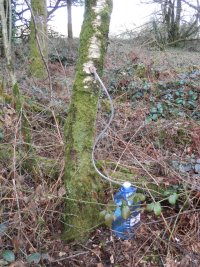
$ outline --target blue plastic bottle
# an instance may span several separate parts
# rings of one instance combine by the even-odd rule
[[[125,182],[118,192],[116,193],[114,197],[114,201],[117,206],[114,215],[115,215],[115,219],[112,224],[112,230],[116,236],[120,238],[126,240],[135,238],[134,237],[134,230],[138,225],[140,222],[140,214],[139,210],[140,206],[140,203],[134,204],[133,200],[130,200],[129,197],[134,195],[135,194],[137,189],[132,186],[129,182]],[[125,200],[129,207],[131,213],[128,219],[124,219],[122,216],[121,212],[122,200]]]

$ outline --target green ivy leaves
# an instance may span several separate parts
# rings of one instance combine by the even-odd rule
[[[8,250],[4,250],[2,254],[2,256],[5,261],[10,263],[15,261],[15,256],[13,252],[14,251]]]
[[[162,211],[162,207],[160,203],[161,202],[151,202],[153,203],[149,203],[146,208],[147,211],[151,212],[153,211],[156,216],[160,216]],[[168,201],[171,205],[175,205],[178,199],[179,195],[177,193],[170,190],[164,192],[164,196],[166,196]]]
[[[115,216],[111,213],[106,213],[105,218],[105,224],[109,227],[113,226],[112,225],[113,220],[115,220]]]
[[[8,227],[5,223],[1,223],[0,226],[0,236],[3,236],[6,232],[8,228]]]
[[[196,109],[198,105],[198,94],[196,90],[192,90],[188,91],[186,86],[181,86],[178,84],[172,84],[170,89],[165,88],[165,92],[163,90],[164,88],[161,88],[157,97],[153,97],[152,101],[150,96],[150,99],[152,103],[152,108],[150,109],[149,114],[146,120],[149,121],[156,121],[160,118],[164,118],[167,116],[165,115],[183,116],[186,114],[190,113]],[[194,111],[191,115],[193,118],[193,116]]]
[[[131,201],[132,201],[136,204],[141,201],[144,201],[145,199],[145,195],[141,193],[136,193],[128,197],[128,200]]]
[[[160,203],[158,202],[157,201],[154,205],[154,208],[153,209],[156,216],[159,216],[161,214],[162,208]]]
[[[176,193],[174,193],[168,197],[168,200],[171,205],[175,205],[178,198],[178,194]]]
[[[168,199],[167,197],[168,201],[171,205],[175,205],[177,201],[179,196],[175,191],[176,190],[168,190],[164,192],[164,196],[168,197]]]
[[[27,262],[29,263],[33,263],[38,264],[40,262],[41,258],[41,254],[39,253],[33,253],[27,256]]]
[[[153,211],[156,216],[160,216],[161,212],[162,212],[162,208],[160,202],[153,202],[149,204],[148,204],[146,208],[148,212],[149,210],[150,212]]]
[[[105,210],[102,210],[99,215],[102,220],[104,220],[104,223],[109,227],[113,226],[112,225],[113,220],[115,220],[115,217],[113,213],[109,211]]]
[[[125,220],[129,218],[130,214],[130,209],[128,205],[123,205],[121,208],[121,213],[124,220],[125,218]]]
[[[122,200],[122,205],[117,209],[120,209],[122,218],[125,220],[126,220],[130,217],[131,213],[130,209],[130,205],[129,201],[135,205],[140,202],[145,200],[145,195],[141,193],[136,193],[134,194],[129,196],[128,198],[128,202],[124,200]],[[110,203],[105,210],[102,210],[99,215],[100,217],[108,227],[110,227],[112,226],[112,222],[116,219],[113,210],[113,208],[116,209],[116,205],[114,203]]]

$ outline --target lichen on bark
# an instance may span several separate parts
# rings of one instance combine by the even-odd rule
[[[100,189],[100,178],[96,176],[94,169],[91,162],[91,155],[95,131],[95,125],[99,92],[99,87],[90,72],[89,67],[95,66],[100,75],[103,69],[103,64],[107,46],[110,17],[112,9],[112,0],[85,0],[85,7],[84,21],[82,27],[80,38],[79,57],[76,69],[76,74],[73,89],[72,97],[67,120],[65,126],[65,139],[66,143],[65,158],[65,169],[64,180],[67,191],[65,222],[65,231],[63,235],[64,239],[70,240],[75,239],[81,239],[87,235],[99,222],[98,213],[98,193]]]

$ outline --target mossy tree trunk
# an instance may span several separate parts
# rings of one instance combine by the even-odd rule
[[[31,0],[31,22],[30,27],[31,31],[30,36],[30,71],[31,75],[38,78],[42,78],[46,76],[46,71],[44,63],[44,59],[46,62],[48,58],[48,49],[47,28],[47,7],[46,0]]]
[[[84,21],[82,27],[80,38],[79,57],[77,65],[72,97],[65,129],[66,150],[65,151],[65,169],[64,180],[67,191],[66,211],[65,222],[66,227],[63,236],[66,240],[80,239],[87,235],[98,223],[98,193],[100,189],[100,178],[95,179],[96,176],[91,161],[91,155],[95,131],[95,123],[97,111],[97,107],[99,92],[99,86],[94,79],[90,72],[89,68],[93,66],[96,67],[98,74],[102,74],[104,58],[107,48],[108,35],[111,11],[112,11],[112,0],[85,0],[85,7]]]

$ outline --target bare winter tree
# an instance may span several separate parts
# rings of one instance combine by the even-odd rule
[[[194,3],[192,4],[186,0],[153,0],[151,1],[144,1],[147,3],[155,3],[160,4],[161,16],[157,16],[153,23],[154,32],[157,40],[162,43],[175,44],[188,38],[194,37],[199,31],[199,0],[197,0],[196,5]],[[187,6],[193,9],[193,12],[191,12],[191,18],[189,21],[184,18],[184,8]]]
[[[55,11],[59,8],[63,7],[67,7],[67,13],[68,21],[67,26],[68,38],[71,39],[73,38],[72,20],[72,6],[82,5],[84,4],[84,0],[57,0],[55,1],[50,1],[50,6],[48,7],[49,11],[48,13],[48,17],[52,16]]]
[[[84,0],[48,0],[47,3],[47,20],[51,20],[54,15],[54,14],[58,9],[67,7],[67,13],[68,21],[67,26],[68,38],[72,39],[73,38],[72,21],[72,6],[77,6],[82,5],[84,4]],[[29,21],[25,15],[26,13],[31,11],[30,10],[29,5],[27,5],[27,0],[23,0],[25,1],[23,2],[16,0],[12,0],[12,4],[16,6],[17,6],[16,13],[15,11],[16,19],[16,20],[21,22],[21,28],[22,32],[27,32],[29,27]],[[41,2],[42,3],[45,1]]]

